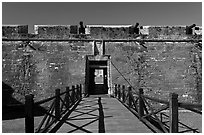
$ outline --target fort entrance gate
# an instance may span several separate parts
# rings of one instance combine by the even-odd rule
[[[90,65],[89,69],[90,67],[89,78],[89,94],[108,94],[108,89],[107,85],[108,87],[107,80],[107,61],[90,61]]]
[[[98,41],[93,43],[93,55],[87,55],[86,58],[86,65],[85,80],[87,93],[90,95],[101,94],[110,94],[111,89],[110,82],[110,78],[111,74],[110,69],[110,55],[105,55],[105,43],[101,41]]]

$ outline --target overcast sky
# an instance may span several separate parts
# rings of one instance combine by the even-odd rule
[[[28,24],[30,32],[34,24],[60,24],[64,25],[79,24],[79,21],[83,21],[85,25],[88,24],[134,24],[139,21],[140,25],[190,25],[194,23],[200,26],[202,25],[202,2],[189,3],[191,2],[182,2],[180,3],[176,2],[172,3],[168,2],[160,3],[162,2],[125,2],[115,2],[111,3],[107,2],[102,3],[80,2],[74,3],[70,2],[62,3],[63,2],[55,3],[38,3],[29,2],[25,3],[19,2],[21,3],[2,2],[2,24]]]

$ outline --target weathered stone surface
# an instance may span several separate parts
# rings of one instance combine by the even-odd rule
[[[90,30],[90,34],[92,38],[101,39],[125,39],[129,37],[129,27],[131,26],[127,25],[121,26],[116,26],[112,25],[114,26],[104,25],[89,25],[87,26]]]
[[[165,26],[151,26],[147,29],[149,29],[149,34],[148,38],[165,39],[181,39],[186,38],[185,31],[186,27],[184,26],[171,26],[173,27]]]
[[[37,100],[45,98],[47,96],[54,94],[54,90],[57,88],[62,88],[63,91],[66,86],[79,83],[84,83],[85,73],[85,55],[88,55],[92,53],[92,43],[76,43],[60,42],[62,43],[56,42],[32,42],[31,46],[35,47],[37,50],[31,52],[30,55],[29,62],[25,64],[24,55],[23,57],[24,48],[18,48],[23,42],[11,42],[9,45],[7,41],[6,43],[3,43],[3,62],[2,66],[3,73],[2,77],[4,82],[12,86],[16,90],[15,93],[22,95],[21,98],[22,98],[24,94],[32,92],[36,96]],[[30,79],[32,80],[27,80],[28,84],[27,85],[29,88],[26,87],[26,93],[20,92],[22,89],[22,82],[26,83],[25,82],[24,77],[24,68],[26,64],[29,69]],[[71,49],[74,45],[77,49],[75,50]]]
[[[201,66],[199,60],[202,56],[198,53],[200,52],[195,53],[195,48],[194,44],[190,43],[146,43],[147,51],[143,51],[141,46],[137,44],[116,44],[112,43],[110,44],[106,44],[106,53],[111,54],[112,62],[131,84],[133,86],[136,88],[140,87],[144,87],[146,94],[160,98],[168,98],[170,92],[174,92],[179,94],[179,100],[189,102],[200,102],[202,97],[201,92],[201,82],[200,80],[202,71],[201,70]],[[112,66],[112,73],[113,83],[124,84],[128,84],[125,80],[116,69]],[[192,65],[196,61],[197,65],[193,68]],[[198,56],[195,59],[191,58],[196,56],[194,55]],[[139,80],[139,84],[137,83]]]
[[[55,38],[53,39],[58,38],[69,38],[70,32],[70,25],[35,25],[35,32],[38,36],[40,38]]]
[[[28,31],[28,25],[3,25],[2,28],[2,37],[13,38],[23,38],[27,37]]]
[[[128,43],[106,43],[105,48],[105,54],[111,55],[111,59],[114,64],[129,82],[136,88],[143,87],[145,90],[145,94],[160,98],[168,98],[169,92],[175,92],[179,94],[179,100],[189,102],[197,102],[201,103],[202,97],[202,52],[197,43],[149,43],[145,43],[146,48],[134,42]],[[47,42],[33,41],[29,43],[20,41],[11,42],[3,41],[2,46],[2,81],[9,85],[15,90],[13,96],[18,100],[23,102],[25,94],[33,93],[35,96],[35,100],[39,100],[54,94],[54,90],[57,88],[64,90],[65,86],[67,86],[78,83],[84,83],[85,75],[85,56],[88,55],[93,54],[93,43],[81,42]],[[27,26],[3,26],[3,36],[9,38],[23,38],[27,36],[34,38],[45,38],[61,39],[70,38],[71,30],[69,26],[50,26],[36,26],[36,35],[27,34]],[[190,36],[185,34],[185,27],[169,27],[150,26],[145,28],[146,38],[149,39],[183,39],[192,38],[201,39],[202,35]],[[114,27],[94,26],[88,28],[90,31],[90,38],[97,39],[124,39],[136,37],[139,35],[130,35],[129,31],[129,27]],[[111,66],[113,83],[128,84],[113,66]],[[82,38],[81,36],[75,36],[75,38]]]

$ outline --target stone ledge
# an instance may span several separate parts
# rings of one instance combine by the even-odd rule
[[[175,39],[192,38],[193,35],[197,35],[202,36],[202,28],[201,26],[197,26],[191,29],[193,31],[192,35],[187,35],[186,32],[186,26],[140,26],[140,32],[142,36],[146,36],[142,38],[151,39]],[[136,34],[134,34],[134,26],[132,25],[86,25],[85,28],[85,35],[87,35],[91,38],[100,39],[122,39],[133,38],[137,38]],[[74,36],[72,35],[78,35],[78,31],[79,27],[78,25],[34,25],[34,32],[36,36],[36,37],[43,38],[60,38],[64,39],[65,38],[70,38]],[[17,37],[21,38],[21,35],[29,35],[28,32],[28,25],[3,25],[2,27],[3,37],[7,37],[12,38]]]

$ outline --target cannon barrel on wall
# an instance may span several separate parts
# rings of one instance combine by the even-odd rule
[[[186,34],[193,34],[193,32],[192,27],[193,29],[196,25],[197,24],[193,24],[189,26],[186,26]]]

